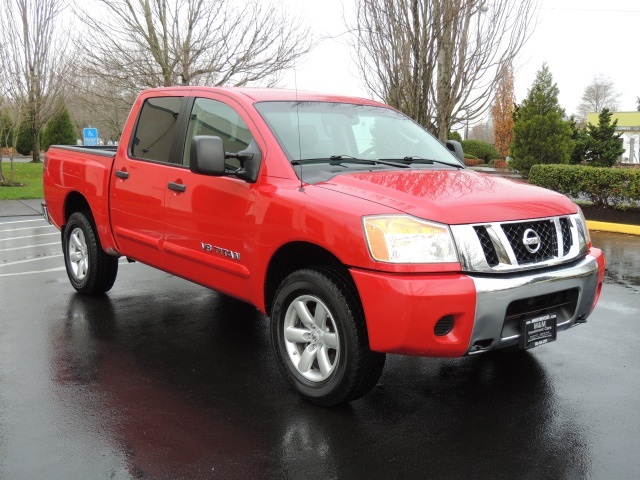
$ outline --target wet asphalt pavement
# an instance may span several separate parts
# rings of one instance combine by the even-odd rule
[[[268,321],[253,308],[196,285],[139,264],[122,263],[113,291],[99,298],[76,295],[65,275],[58,231],[37,217],[0,218],[0,479],[10,479],[181,478],[260,479],[460,479],[465,478],[544,479],[639,479],[640,472],[640,237],[593,232],[594,243],[606,251],[609,271],[600,302],[587,324],[559,334],[558,341],[523,354],[490,354],[459,359],[430,359],[390,356],[379,384],[369,395],[344,407],[325,409],[301,401],[281,380],[270,348]]]

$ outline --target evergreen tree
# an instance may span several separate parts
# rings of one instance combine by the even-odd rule
[[[570,157],[570,164],[581,164],[584,160],[587,146],[586,144],[588,137],[587,133],[585,128],[580,127],[577,123],[575,117],[571,116],[569,121],[572,131],[572,139],[575,144],[575,146]]]
[[[16,151],[22,155],[27,156],[31,155],[32,151],[33,141],[34,135],[32,127],[32,122],[29,121],[29,119],[23,119],[19,126],[17,134],[16,147]]]
[[[536,164],[568,164],[574,145],[570,123],[565,120],[565,112],[558,104],[558,95],[559,91],[546,64],[542,68],[537,74],[533,84],[526,98],[515,112],[514,137],[511,147],[510,152],[512,158],[511,165],[527,178],[532,166]]]
[[[450,131],[448,137],[449,140],[453,140],[455,141],[462,142],[462,137],[459,132],[455,131]]]
[[[604,167],[610,167],[614,165],[619,157],[624,153],[624,149],[620,140],[621,134],[616,133],[617,120],[611,122],[612,114],[608,109],[604,108],[599,115],[598,125],[596,126],[590,123],[587,125],[584,151],[584,161],[590,165]]]
[[[43,133],[42,143],[42,147],[45,151],[52,145],[75,145],[77,138],[74,125],[66,108],[63,108],[50,119]]]

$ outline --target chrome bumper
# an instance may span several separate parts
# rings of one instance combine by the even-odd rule
[[[577,291],[576,309],[559,317],[557,327],[558,332],[584,322],[591,311],[598,286],[598,266],[596,258],[587,256],[573,264],[530,274],[516,274],[504,276],[479,276],[469,275],[475,283],[477,293],[476,316],[467,354],[473,354],[500,348],[519,345],[522,337],[519,331],[506,323],[507,309],[512,302],[550,295],[567,290]]]
[[[52,223],[49,217],[47,207],[45,202],[41,202],[41,212],[44,218],[48,223],[52,224]]]

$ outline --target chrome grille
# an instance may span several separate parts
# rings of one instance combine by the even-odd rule
[[[502,224],[502,228],[516,257],[518,264],[523,264],[534,263],[550,259],[558,255],[558,244],[554,222],[550,220],[540,221],[516,223]],[[528,249],[523,240],[527,231],[535,232],[539,238],[539,244],[534,252],[530,246]]]
[[[566,255],[569,251],[571,247],[572,243],[571,239],[570,222],[569,218],[560,218],[560,222],[562,238],[562,250],[561,255]]]
[[[587,230],[579,213],[565,216],[509,222],[500,222],[469,225],[454,225],[450,227],[455,239],[464,272],[504,273],[553,266],[577,259],[586,254]]]
[[[493,267],[499,265],[499,260],[494,246],[489,235],[485,226],[475,226],[474,228],[479,239],[486,259],[489,266]]]

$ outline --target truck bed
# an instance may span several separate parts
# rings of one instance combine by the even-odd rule
[[[103,247],[108,251],[113,249],[114,243],[108,227],[108,192],[113,160],[116,155],[117,146],[98,146],[94,147],[61,145],[53,145],[46,151],[43,182],[49,220],[59,228],[63,228],[65,221],[65,208],[70,208],[75,199],[82,198],[87,203],[82,209],[90,210],[97,225],[101,226],[98,231]]]
[[[68,150],[80,153],[94,154],[109,157],[114,157],[118,146],[85,146],[63,145],[51,145],[58,149]]]

